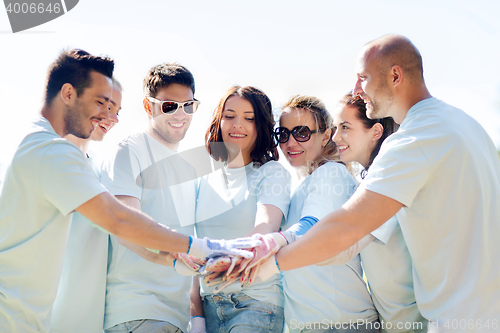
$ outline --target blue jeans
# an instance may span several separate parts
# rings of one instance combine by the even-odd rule
[[[207,333],[253,333],[258,332],[267,333],[271,332],[282,333],[284,325],[284,311],[283,307],[269,303],[256,300],[243,293],[235,293],[224,295],[210,295],[202,297]]]
[[[169,333],[182,333],[182,330],[168,322],[148,319],[143,319],[141,320],[135,320],[122,323],[116,325],[103,331],[105,333]]]

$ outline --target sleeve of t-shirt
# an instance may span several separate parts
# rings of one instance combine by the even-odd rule
[[[354,191],[355,185],[355,181],[343,164],[333,162],[329,162],[316,169],[310,176],[310,181],[308,187],[307,185],[305,200],[300,218],[311,216],[320,219],[339,208],[347,201]]]
[[[410,207],[416,195],[424,185],[429,177],[430,171],[429,162],[416,139],[411,137],[402,137],[395,133],[384,142],[380,151],[370,169],[367,176],[360,185],[360,187],[383,195],[391,198],[399,202],[408,207]]]
[[[109,157],[103,164],[101,172],[101,183],[114,195],[123,195],[130,196],[141,199],[142,186],[141,185],[142,181],[140,177],[140,164],[139,159],[132,146],[126,143],[120,143],[117,148],[114,154]]]
[[[51,144],[45,151],[41,160],[40,169],[35,171],[40,173],[40,188],[46,199],[52,204],[64,215],[71,213],[79,206],[96,196],[107,190],[101,185],[94,172],[81,151],[71,143],[60,140],[59,142]]]
[[[314,217],[310,216],[306,216],[301,218],[298,222],[289,227],[286,231],[294,234],[297,236],[301,236],[303,235],[318,222],[318,219]]]
[[[387,221],[378,228],[372,232],[371,233],[375,238],[375,242],[385,245],[389,240],[396,229],[399,223],[396,216],[393,216],[392,218]]]
[[[260,172],[260,180],[258,184],[257,205],[267,204],[275,206],[281,210],[285,219],[287,215],[290,203],[290,197],[291,177],[289,173],[282,165],[277,162],[271,161],[273,162],[268,162],[259,168],[258,172]]]

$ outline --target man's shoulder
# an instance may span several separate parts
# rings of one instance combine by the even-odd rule
[[[148,135],[144,132],[138,132],[128,136],[124,139],[121,141],[120,145],[123,146],[136,146],[141,145],[139,146],[145,145]]]
[[[397,132],[403,132],[406,130],[416,129],[420,132],[424,133],[433,131],[436,126],[442,128],[435,134],[443,133],[457,129],[467,128],[469,121],[477,122],[472,117],[462,110],[433,97],[415,104],[408,112],[406,117],[400,127],[401,131]]]
[[[479,122],[462,110],[435,98],[431,98],[420,102],[410,109],[407,116],[401,125],[398,131],[389,137],[386,141],[393,144],[410,143],[414,142],[423,147],[444,145],[447,147],[455,146],[470,140],[471,135],[485,137],[489,136]]]
[[[42,130],[38,131],[30,132],[21,142],[14,156],[14,160],[19,162],[26,161],[29,163],[33,163],[39,158],[59,158],[61,159],[72,158],[76,156],[83,158],[83,154],[77,146],[65,139],[52,132]]]

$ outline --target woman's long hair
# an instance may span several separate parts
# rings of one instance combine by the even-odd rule
[[[273,133],[274,125],[274,121],[271,102],[266,94],[254,87],[248,86],[244,87],[236,86],[232,86],[224,95],[221,99],[213,114],[213,118],[205,136],[205,144],[208,151],[215,160],[226,162],[228,159],[228,152],[226,147],[222,144],[212,144],[215,143],[222,143],[223,141],[221,130],[221,125],[222,117],[226,101],[233,96],[237,96],[248,101],[252,106],[254,113],[257,136],[255,146],[250,155],[254,163],[263,164],[272,160],[277,161],[279,157],[276,144]]]

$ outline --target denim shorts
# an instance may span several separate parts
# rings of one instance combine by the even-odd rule
[[[168,322],[148,319],[144,319],[140,320],[135,320],[122,323],[113,326],[103,331],[105,333],[169,333],[182,333],[182,330],[176,326]]]
[[[271,332],[282,333],[284,325],[284,308],[270,303],[259,301],[246,295],[245,293],[232,293],[224,295],[208,295],[202,297],[207,333],[225,333],[229,332],[233,333],[258,332],[267,333]]]

